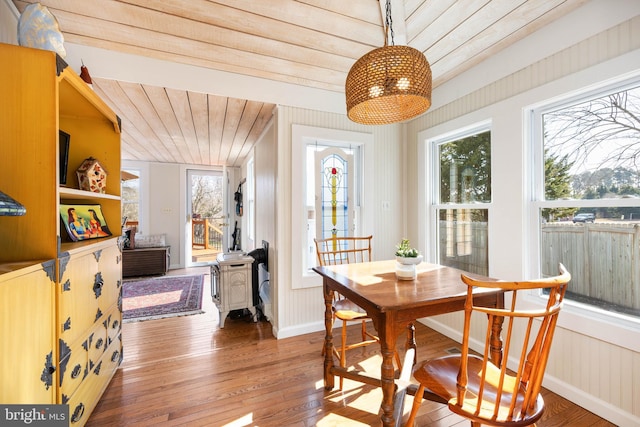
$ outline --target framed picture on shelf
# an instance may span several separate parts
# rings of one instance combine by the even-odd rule
[[[59,174],[60,172],[59,181],[60,185],[66,186],[67,177],[68,163],[70,140],[70,135],[62,130],[59,130]]]
[[[60,217],[68,236],[71,241],[79,241],[98,238],[107,237],[112,235],[109,229],[99,204],[60,204]]]

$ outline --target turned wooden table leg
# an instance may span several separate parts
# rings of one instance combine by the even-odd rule
[[[410,348],[414,350],[414,355],[417,355],[417,344],[415,338],[415,324],[412,322],[407,325],[407,337],[406,346],[407,352]],[[414,356],[412,364],[414,367],[417,361],[417,359],[416,361],[417,356]]]
[[[381,375],[381,385],[383,396],[381,407],[382,411],[382,422],[384,427],[390,427],[395,425],[394,415],[395,397],[396,386],[395,383],[395,369],[393,363],[396,347],[396,338],[394,321],[381,320],[380,327],[380,340],[382,356]]]
[[[501,366],[503,354],[503,343],[501,338],[502,326],[504,321],[504,317],[493,316],[493,320],[490,338],[490,356],[493,363],[497,366]],[[497,295],[496,308],[504,308],[504,294]]]
[[[331,372],[333,365],[333,338],[332,334],[333,324],[333,311],[332,306],[334,291],[327,286],[327,278],[323,278],[323,283],[325,307],[325,327],[324,358],[324,384],[325,390],[332,390],[334,387],[334,382],[335,378]]]

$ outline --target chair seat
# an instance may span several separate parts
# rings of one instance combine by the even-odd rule
[[[448,401],[450,409],[454,412],[472,418],[486,420],[492,420],[498,388],[497,382],[500,377],[500,369],[491,363],[487,364],[487,373],[484,385],[484,393],[480,413],[475,415],[477,398],[482,380],[482,358],[472,355],[468,355],[468,382],[464,405],[460,407],[456,405],[457,397],[457,378],[460,367],[460,355],[452,355],[421,362],[414,369],[414,377],[430,391]],[[500,407],[498,415],[495,419],[497,425],[503,425],[505,421],[510,421],[509,426],[529,425],[541,417],[544,405],[543,398],[539,394],[533,409],[525,416],[521,418],[520,413],[524,396],[524,390],[520,389],[517,394],[513,420],[507,420],[511,397],[511,393],[503,393],[501,399],[504,403]],[[506,374],[503,388],[513,390],[515,378]],[[487,421],[482,422],[492,424]]]
[[[333,302],[333,306],[334,314],[338,319],[347,321],[354,320],[367,319],[368,317],[367,313],[363,309],[347,299],[341,299]]]

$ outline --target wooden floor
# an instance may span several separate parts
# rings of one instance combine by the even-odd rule
[[[323,385],[322,332],[278,340],[273,337],[270,323],[263,320],[253,324],[248,318],[227,318],[224,330],[218,327],[218,313],[211,301],[209,289],[205,288],[203,303],[204,314],[191,316],[123,324],[124,361],[88,421],[88,427],[121,426],[357,426],[380,425],[378,412],[381,399],[380,389],[347,380],[343,391],[325,391]],[[556,395],[545,391],[546,412],[538,426],[614,426],[608,422]],[[441,427],[470,425],[441,405],[431,402],[423,402],[416,425]],[[454,342],[418,323],[416,330],[419,358],[427,358],[439,355],[456,346]],[[381,360],[374,346],[349,352],[349,360],[360,369],[379,370]],[[413,399],[409,395],[405,405],[405,419]],[[169,274],[185,274],[184,270],[174,270]],[[189,272],[208,273],[207,268]],[[359,334],[358,325],[350,333]]]

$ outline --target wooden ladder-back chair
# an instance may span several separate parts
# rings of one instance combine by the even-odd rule
[[[366,330],[366,322],[369,318],[364,310],[337,292],[334,292],[333,311],[333,322],[337,319],[342,320],[341,339],[340,351],[334,346],[334,354],[340,361],[340,367],[346,367],[346,351],[379,342],[379,338]],[[372,235],[364,237],[335,237],[323,239],[314,239],[319,266],[326,266],[343,264],[367,262],[371,261],[371,245]],[[361,341],[347,345],[347,330],[348,322],[360,321],[361,325]],[[395,355],[396,362],[401,370],[400,358],[397,351]],[[340,391],[343,386],[343,377],[340,377]],[[324,356],[324,345],[322,352]]]
[[[407,426],[413,426],[425,388],[449,403],[450,410],[470,420],[472,427],[477,427],[481,424],[495,426],[525,426],[533,424],[542,416],[544,404],[540,391],[557,320],[568,283],[572,277],[561,263],[559,276],[537,280],[516,282],[475,280],[463,274],[461,279],[468,287],[465,306],[464,328],[461,354],[445,356],[417,364],[412,373],[419,384]],[[479,356],[469,353],[469,339],[473,312],[485,313],[488,318],[483,354]],[[507,308],[501,309],[474,306],[472,292],[474,288],[504,288]],[[490,360],[491,346],[497,344],[490,342],[492,324],[495,317],[503,318],[503,351],[501,361],[494,363]],[[547,296],[546,308],[522,309],[517,308],[518,297],[530,290],[542,290]],[[515,372],[506,369],[507,362],[511,359],[517,361]],[[474,321],[485,319],[475,317]]]

